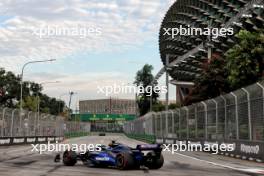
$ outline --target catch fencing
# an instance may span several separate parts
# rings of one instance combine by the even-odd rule
[[[49,114],[27,111],[23,110],[21,114],[19,109],[0,108],[0,138],[13,137],[20,137],[50,136],[48,137],[55,136],[53,137],[60,136],[64,136],[66,134],[77,133],[84,132],[82,133],[90,132],[90,124],[78,121],[66,121],[64,117],[51,115]]]
[[[143,135],[141,134],[154,135],[158,141],[166,142],[166,140],[175,141],[175,140],[204,141],[226,142],[237,143],[237,149],[241,150],[246,148],[253,151],[252,147],[256,147],[255,153],[258,152],[264,161],[264,84],[264,80],[255,84],[215,98],[173,110],[148,114],[133,121],[127,122],[124,126],[125,133],[130,134],[136,134]],[[246,154],[250,155],[251,151],[246,150]]]

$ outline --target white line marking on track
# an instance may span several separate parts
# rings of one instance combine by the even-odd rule
[[[175,154],[186,157],[199,161],[205,162],[209,164],[212,164],[213,165],[222,167],[227,168],[238,171],[246,172],[248,173],[263,174],[264,176],[264,169],[254,168],[242,168],[234,167],[226,165],[213,162],[205,160],[200,159],[195,157],[190,156],[178,153],[175,153]]]

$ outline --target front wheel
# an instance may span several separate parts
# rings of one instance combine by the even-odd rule
[[[155,153],[151,152],[149,152],[146,156],[145,160],[145,164],[144,165],[150,169],[159,169],[163,166],[164,162],[164,158],[162,154],[156,155]]]

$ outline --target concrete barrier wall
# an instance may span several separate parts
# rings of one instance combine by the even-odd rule
[[[32,136],[28,136],[30,137],[4,137],[0,138],[0,146],[18,145],[26,144],[30,144],[45,143],[50,142],[52,143],[57,141],[60,142],[64,140],[64,137],[60,136],[36,136],[38,137]]]

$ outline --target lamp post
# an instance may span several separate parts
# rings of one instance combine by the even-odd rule
[[[20,89],[20,118],[22,115],[23,106],[22,108],[23,93],[23,78],[24,70],[27,65],[36,63],[47,62],[55,61],[55,59],[51,59],[49,60],[45,60],[31,61],[24,64],[22,68],[21,74]]]
[[[72,97],[74,94],[78,94],[72,91],[70,91],[69,94],[70,98],[69,96],[69,101],[68,114],[68,119],[71,119],[71,107],[70,109],[71,105]],[[75,117],[75,131],[77,129],[76,120],[76,114]]]
[[[62,100],[62,97],[66,95],[68,95],[68,93],[64,93],[59,96],[59,100]],[[61,103],[59,103],[59,114],[61,110]]]
[[[23,108],[22,104],[23,98],[23,76],[25,67],[30,64],[40,63],[44,62],[48,62],[55,61],[55,59],[51,59],[47,60],[43,60],[31,61],[24,64],[22,68],[21,74],[20,89],[20,123],[22,119],[22,114]]]

